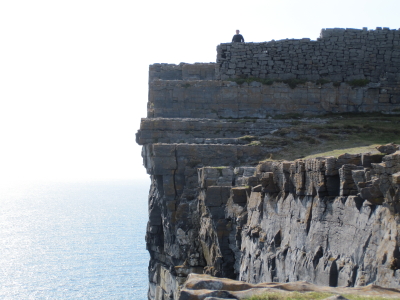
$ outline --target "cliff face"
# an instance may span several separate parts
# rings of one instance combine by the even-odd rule
[[[200,204],[202,211],[200,238],[208,267],[207,271],[216,276],[235,278],[251,283],[268,282],[289,282],[303,280],[320,285],[333,286],[360,286],[372,283],[389,287],[399,287],[399,274],[396,270],[400,266],[398,226],[399,192],[400,151],[394,154],[385,156],[377,155],[342,155],[337,159],[332,157],[303,160],[292,162],[264,162],[253,168],[224,169],[223,176],[217,175],[214,168],[202,168],[200,172],[201,183]],[[234,183],[234,187],[226,187],[230,180]],[[383,159],[382,163],[370,163]],[[209,179],[210,172],[215,180]]]
[[[381,153],[370,153],[290,161],[265,160],[281,151],[284,138],[278,144],[273,134],[285,128],[288,132],[299,124],[329,124],[329,119],[310,118],[299,120],[270,118],[279,113],[308,113],[366,111],[384,111],[394,114],[400,106],[395,100],[387,102],[378,83],[357,89],[343,82],[338,87],[330,83],[326,86],[310,82],[292,89],[282,82],[264,86],[258,82],[240,85],[234,82],[218,80],[219,72],[215,64],[175,65],[156,64],[150,67],[148,118],[142,120],[136,141],[143,146],[142,154],[145,167],[152,180],[149,196],[149,219],[146,238],[147,246],[151,257],[149,267],[149,299],[179,299],[179,290],[189,273],[201,273],[245,281],[249,283],[307,281],[320,285],[339,286],[360,286],[373,283],[387,287],[398,287],[400,276],[400,238],[398,234],[400,203],[400,152],[397,145],[389,145],[381,149]],[[252,142],[254,136],[263,137],[268,143]]]
[[[203,158],[210,165],[215,156],[214,166],[225,162],[224,157],[231,156],[236,161],[235,151],[229,148],[203,147],[153,145],[153,155],[145,154],[146,159],[156,165],[163,161],[168,174],[162,174],[154,169],[149,206],[149,225],[146,240],[151,256],[150,269],[150,299],[163,299],[172,295],[177,300],[177,288],[189,273],[205,273],[215,276],[237,279],[252,283],[267,282],[287,282],[303,280],[321,285],[338,286],[361,286],[372,283],[387,287],[399,287],[400,250],[400,238],[398,234],[400,203],[400,151],[390,155],[344,155],[338,158],[331,157],[287,162],[265,162],[253,167],[203,167],[196,171],[190,164],[196,164],[188,157],[200,158],[199,152],[210,153],[214,156]]]

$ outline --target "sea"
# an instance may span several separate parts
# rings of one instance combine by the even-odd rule
[[[150,180],[108,181],[86,182],[0,184],[0,299],[124,299],[147,300],[148,278],[147,271],[149,256],[145,248],[145,234],[147,219],[147,200]]]

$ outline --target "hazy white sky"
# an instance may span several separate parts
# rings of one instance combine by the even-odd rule
[[[78,0],[1,0],[0,5],[0,181],[33,179],[126,179],[146,177],[140,154],[140,147],[135,144],[135,134],[140,124],[140,118],[146,116],[148,65],[153,63],[206,62],[215,62],[217,44],[224,42],[229,42],[236,29],[240,29],[247,42],[260,42],[275,39],[308,37],[314,39],[318,38],[321,28],[340,27],[344,28],[381,27],[399,28],[400,0],[344,0],[327,1],[321,0],[251,1],[177,1]]]

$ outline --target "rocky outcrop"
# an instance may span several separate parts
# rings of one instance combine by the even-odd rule
[[[190,273],[203,273],[215,276],[236,279],[250,283],[307,281],[318,285],[333,286],[364,286],[372,283],[387,287],[398,287],[400,278],[400,238],[398,234],[400,203],[400,151],[388,155],[376,154],[342,155],[337,158],[331,157],[291,161],[267,161],[249,167],[234,167],[236,163],[249,157],[260,157],[260,152],[251,152],[256,148],[236,145],[185,145],[155,144],[144,147],[143,153],[148,171],[152,174],[152,184],[149,200],[149,221],[146,242],[151,255],[149,299],[179,299],[179,287]],[[215,166],[197,168],[200,164]]]
[[[323,286],[357,287],[373,284],[395,288],[399,286],[400,274],[400,238],[398,233],[400,205],[400,147],[394,144],[382,145],[376,152],[284,161],[275,161],[270,158],[281,152],[291,129],[301,123],[304,131],[313,130],[322,124],[329,124],[329,118],[276,119],[277,114],[318,114],[330,112],[383,112],[397,115],[400,105],[394,97],[398,82],[390,81],[391,97],[379,84],[371,83],[363,87],[355,87],[344,81],[338,84],[309,82],[303,83],[293,89],[283,82],[264,84],[255,81],[241,85],[235,82],[218,80],[220,74],[216,64],[210,64],[178,65],[158,64],[150,66],[148,118],[142,120],[136,139],[143,147],[142,154],[145,168],[152,178],[149,196],[149,218],[146,237],[147,248],[150,254],[149,273],[149,300],[179,299],[181,288],[189,274],[204,274],[238,280],[250,285],[265,282],[283,283],[304,281]],[[292,148],[308,135],[299,131],[293,134]],[[315,124],[314,128],[304,126],[304,124]],[[397,45],[390,48],[396,53]],[[339,132],[346,127],[338,127]]]
[[[360,286],[372,283],[388,287],[398,287],[400,278],[398,220],[400,193],[400,186],[398,182],[400,167],[400,151],[384,156],[378,154],[346,155],[289,162],[264,162],[258,165],[248,177],[241,175],[241,168],[224,170],[225,177],[210,185],[203,179],[201,187],[200,207],[207,207],[202,215],[202,226],[208,234],[200,235],[204,249],[213,249],[214,256],[205,255],[208,267],[206,272],[215,276],[234,278],[250,283],[269,282],[289,282],[303,280],[320,285],[339,286]],[[221,190],[221,199],[214,201],[216,186]],[[228,195],[226,182],[233,182],[229,196],[224,199],[222,195]],[[202,168],[200,178],[207,178],[202,173],[209,173],[209,168]],[[222,207],[225,215],[218,213]],[[215,226],[205,226],[211,222]]]

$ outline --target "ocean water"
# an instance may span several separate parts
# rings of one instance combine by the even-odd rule
[[[123,299],[146,300],[148,284],[147,269],[149,257],[145,247],[145,233],[147,218],[147,198],[150,182],[116,181],[114,182],[93,182],[5,185],[0,187],[0,299]]]

